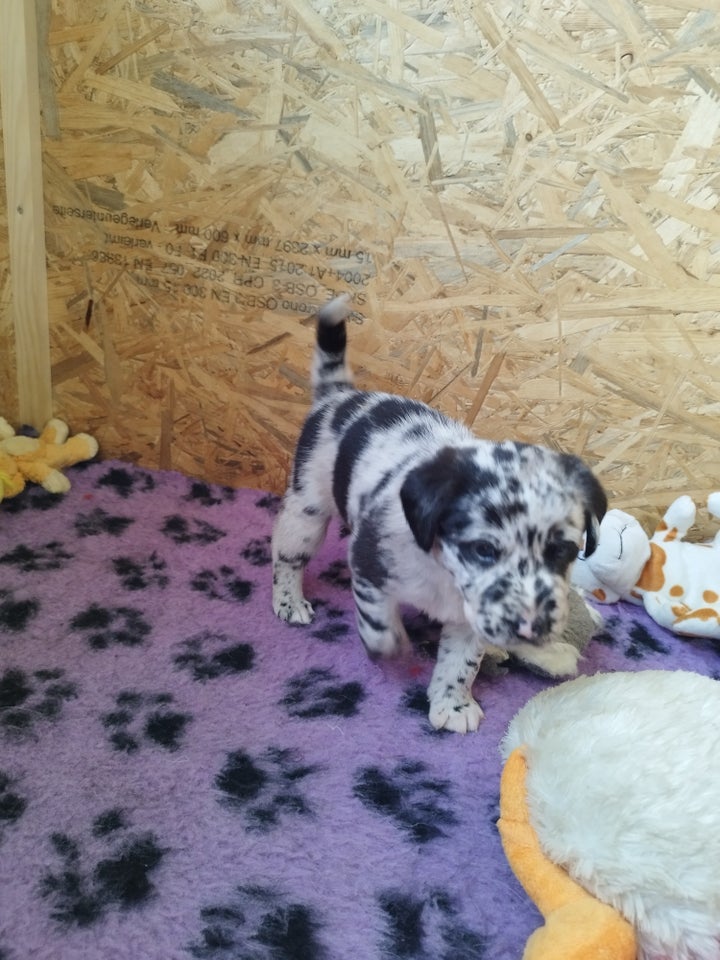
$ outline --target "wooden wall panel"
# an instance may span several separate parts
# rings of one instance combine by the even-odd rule
[[[49,8],[43,101],[46,207],[55,406],[76,428],[94,431],[105,453],[222,481],[281,489],[307,399],[312,312],[334,291],[352,291],[359,316],[351,332],[352,357],[361,384],[402,391],[430,401],[491,437],[513,436],[578,452],[598,469],[615,502],[640,514],[654,514],[681,491],[703,500],[720,477],[720,323],[718,319],[720,69],[716,56],[720,13],[714,4],[630,2],[443,0],[327,0],[199,0],[190,4],[173,0],[64,0]]]
[[[18,395],[16,372],[17,366],[15,354],[15,333],[11,309],[12,297],[9,260],[9,245],[7,225],[7,209],[4,203],[0,208],[0,415],[4,416],[11,422],[19,422]],[[6,197],[5,187],[4,162],[0,159],[0,197]]]
[[[5,351],[4,367],[11,361],[14,367],[4,383],[14,386],[14,403],[7,406],[9,417],[16,413],[24,423],[41,424],[52,415],[44,214],[44,199],[40,124],[38,38],[34,3],[23,0],[6,0],[3,7],[2,30],[0,34],[0,100],[2,104],[5,214],[4,222],[8,272],[7,299],[3,304],[3,319],[0,334],[12,343]]]

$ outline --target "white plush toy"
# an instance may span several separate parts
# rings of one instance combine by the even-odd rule
[[[607,512],[600,525],[597,549],[587,559],[581,554],[573,568],[571,579],[574,585],[599,602],[608,603],[624,600],[643,605],[650,616],[662,626],[680,635],[720,639],[720,531],[710,543],[687,542],[683,538],[695,521],[696,509],[691,497],[683,495],[671,504],[658,528],[649,539],[636,519],[620,510],[612,509]],[[708,496],[707,506],[710,515],[720,520],[720,491]]]
[[[498,824],[510,865],[545,917],[545,926],[533,933],[523,957],[527,960],[614,960],[638,956],[642,960],[718,960],[720,953],[720,798],[720,682],[688,671],[647,671],[598,674],[569,681],[536,694],[513,718],[500,750],[506,763],[501,786],[501,818]],[[521,779],[511,776],[519,766]]]

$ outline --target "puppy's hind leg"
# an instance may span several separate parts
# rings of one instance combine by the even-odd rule
[[[428,698],[430,703],[429,716],[432,727],[462,733],[476,731],[484,715],[482,710],[472,695],[471,689],[482,659],[484,648],[476,635],[465,626],[455,625],[445,625],[442,630],[436,663],[428,689]]]
[[[273,579],[272,599],[274,612],[281,619],[290,623],[309,624],[314,616],[312,605],[303,597],[303,576],[305,568],[322,543],[330,518],[329,514],[307,503],[291,489],[286,495],[274,525],[272,537]]]

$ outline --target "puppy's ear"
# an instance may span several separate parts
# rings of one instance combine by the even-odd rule
[[[577,484],[583,501],[585,513],[585,541],[584,554],[587,558],[594,552],[597,546],[599,525],[607,510],[608,504],[607,496],[601,484],[589,468],[577,457],[570,455],[564,455],[565,464],[569,475]]]
[[[436,539],[441,519],[457,493],[459,464],[458,451],[446,446],[434,458],[421,464],[409,472],[404,481],[400,491],[400,496],[405,517],[418,545],[426,552],[430,551]]]
[[[591,471],[586,470],[587,475],[583,485],[586,505],[585,512],[585,556],[590,557],[597,547],[599,532],[599,525],[607,510],[608,502],[606,493],[600,483]]]

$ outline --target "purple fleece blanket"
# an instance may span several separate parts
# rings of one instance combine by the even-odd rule
[[[481,676],[476,687],[487,717],[477,735],[434,733],[427,723],[424,690],[431,667],[433,629],[416,617],[412,630],[418,654],[412,662],[372,664],[356,635],[341,532],[335,527],[309,572],[308,591],[319,613],[312,626],[292,627],[275,620],[270,607],[269,537],[277,498],[256,490],[233,490],[114,462],[99,462],[71,469],[72,491],[59,498],[34,487],[0,505],[0,959],[13,960],[516,960],[540,918],[506,863],[496,829],[500,739],[516,710],[549,682],[517,666],[502,676]],[[683,667],[712,675],[718,660],[711,646],[678,639],[654,626],[638,608],[607,608],[607,628],[587,650],[583,671]]]

